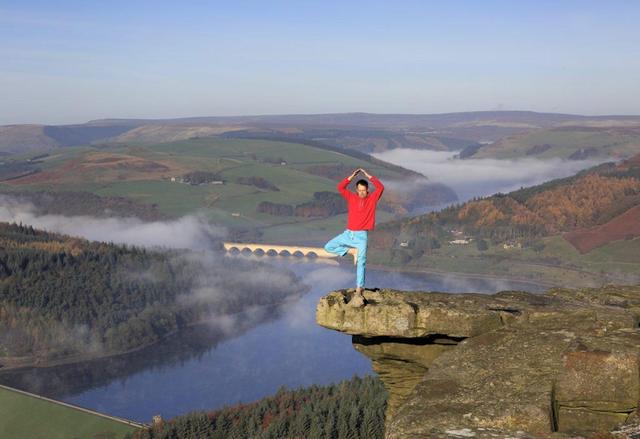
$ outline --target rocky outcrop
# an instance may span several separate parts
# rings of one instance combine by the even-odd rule
[[[317,306],[317,320],[320,325],[352,335],[355,348],[370,358],[389,393],[386,426],[386,438],[519,438],[632,437],[627,434],[609,432],[635,429],[639,415],[640,381],[640,287],[608,287],[598,289],[552,289],[543,294],[507,291],[491,295],[379,290],[365,292],[366,305],[362,307],[349,306],[352,290],[335,291],[322,298]]]

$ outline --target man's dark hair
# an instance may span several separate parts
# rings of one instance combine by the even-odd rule
[[[361,178],[358,182],[357,180],[356,186],[361,185],[367,188],[368,190],[368,182],[366,180],[362,179]]]

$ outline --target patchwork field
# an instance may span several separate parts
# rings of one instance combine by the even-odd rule
[[[263,229],[269,239],[289,238],[294,240],[314,238],[306,235],[308,231],[319,231],[318,224],[327,224],[329,235],[345,225],[335,218],[310,218],[299,216],[280,216],[259,212],[256,207],[262,202],[267,202],[294,206],[312,201],[314,192],[329,191],[334,193],[339,176],[361,166],[385,181],[401,181],[409,177],[402,169],[379,162],[374,163],[343,153],[297,143],[250,139],[227,139],[205,138],[150,145],[135,144],[59,149],[54,153],[31,159],[27,155],[20,158],[37,172],[0,182],[2,192],[47,191],[86,191],[102,197],[122,197],[154,208],[167,217],[177,217],[188,214],[199,214],[213,222],[235,229]],[[386,213],[381,213],[380,220],[393,218],[402,207],[398,204],[392,205],[393,191],[388,189],[386,199],[390,200]],[[209,179],[196,183],[184,179],[193,172],[205,175]],[[438,187],[424,189],[436,198],[451,196]]]

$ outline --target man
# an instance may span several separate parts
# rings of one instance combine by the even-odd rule
[[[349,303],[354,306],[363,306],[365,302],[362,292],[365,282],[365,270],[367,247],[368,231],[374,229],[376,206],[384,190],[384,186],[376,177],[369,174],[362,168],[358,168],[352,174],[341,181],[337,186],[338,191],[348,202],[348,216],[347,229],[342,233],[331,240],[324,247],[326,251],[342,256],[357,250],[356,267],[356,288],[354,296]],[[368,188],[368,182],[363,179],[359,180],[356,185],[356,194],[347,189],[348,185],[358,173],[363,173],[375,186],[375,191],[370,194]]]

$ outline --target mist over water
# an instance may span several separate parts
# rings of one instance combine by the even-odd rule
[[[453,159],[458,152],[450,152],[407,149],[396,149],[385,152],[372,154],[377,158],[421,173],[429,178],[433,182],[442,183],[452,188],[458,195],[459,201],[464,202],[474,197],[491,195],[499,192],[506,193],[524,187],[540,184],[549,180],[570,176],[584,169],[597,165],[602,162],[590,160],[573,160],[553,159],[543,160],[532,158],[510,159],[501,160],[495,159]]]
[[[47,231],[85,238],[89,240],[144,247],[160,252],[179,248],[168,255],[167,263],[174,270],[188,270],[190,283],[188,289],[175,292],[176,306],[185,308],[204,307],[211,311],[200,316],[198,320],[207,320],[207,325],[222,337],[236,334],[239,327],[249,327],[268,319],[273,310],[258,305],[263,298],[278,298],[278,302],[304,294],[307,288],[292,272],[265,264],[233,263],[225,263],[224,253],[211,250],[218,249],[226,233],[225,229],[209,223],[206,219],[195,215],[189,215],[170,221],[145,222],[134,217],[122,218],[99,218],[88,216],[72,216],[40,214],[36,206],[10,196],[0,195],[0,221],[21,224]],[[75,325],[71,327],[60,325],[60,336],[77,351],[97,356],[105,354],[105,348],[98,336],[85,325]],[[110,273],[112,280],[135,280],[150,288],[156,283],[167,281],[162,274],[157,273],[154,265],[144,269],[135,269],[123,264]],[[242,309],[242,316],[220,310]]]
[[[196,215],[187,215],[172,221],[161,221],[145,222],[135,217],[121,218],[99,218],[88,216],[67,216],[51,214],[40,215],[37,208],[31,203],[18,200],[8,195],[0,195],[0,221],[20,223],[53,232],[75,236],[79,236],[91,240],[148,247],[162,247],[180,249],[203,250],[210,249],[214,242],[222,240],[226,234],[226,228],[211,224],[203,218]]]
[[[354,287],[355,269],[347,260],[338,265],[329,261],[263,256],[247,256],[251,259],[260,259],[277,268],[291,270],[311,288],[307,294],[280,307],[280,311],[275,319],[261,319],[251,313],[238,315],[226,321],[223,327],[201,327],[200,332],[166,341],[148,350],[118,359],[116,363],[101,362],[48,369],[31,369],[27,379],[21,381],[20,387],[33,385],[36,391],[71,403],[148,423],[153,415],[161,414],[165,419],[194,410],[211,410],[239,402],[248,403],[273,394],[282,386],[293,388],[315,384],[325,385],[355,376],[373,374],[370,361],[352,347],[351,336],[320,327],[315,321],[315,308],[320,297],[333,290]],[[538,291],[543,289],[534,285],[498,280],[392,272],[369,269],[366,274],[368,287],[394,288],[407,291],[441,291],[487,293],[511,289]],[[228,256],[234,258],[246,258],[246,256]]]
[[[49,368],[37,368],[7,375],[0,373],[1,382],[110,414],[146,422],[156,413],[168,418],[196,410],[212,410],[230,404],[254,401],[274,393],[282,386],[293,388],[315,384],[322,385],[372,373],[370,361],[353,348],[350,336],[320,327],[315,323],[315,307],[320,297],[333,290],[354,287],[355,269],[352,263],[263,256],[250,256],[268,263],[265,269],[233,273],[234,279],[259,293],[266,288],[291,288],[291,277],[279,274],[292,271],[309,289],[302,297],[296,296],[280,306],[277,313],[271,314],[260,308],[252,308],[236,315],[216,315],[208,326],[204,325],[194,339],[165,340],[150,348],[156,355],[148,351],[107,360]],[[220,257],[228,258],[245,256],[216,256],[205,250],[224,237],[224,230],[209,224],[201,218],[189,216],[173,221],[146,223],[133,218],[68,217],[57,215],[39,215],[35,207],[3,196],[0,200],[0,221],[19,222],[52,231],[98,240],[152,247],[183,248],[198,251],[187,257],[195,257],[203,266],[202,280],[185,300],[214,300],[234,292],[221,286],[216,277],[211,275],[206,268],[215,266]],[[537,286],[506,281],[388,272],[368,269],[367,286],[403,290],[489,293],[507,289],[541,291]],[[127,273],[136,276],[150,276],[150,273]]]

